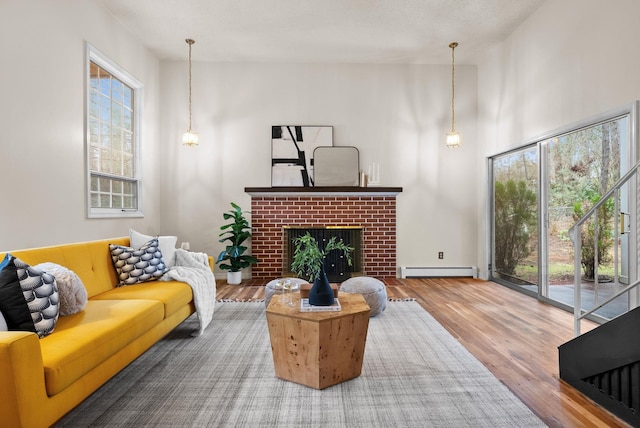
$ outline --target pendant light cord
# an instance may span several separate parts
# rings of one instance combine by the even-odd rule
[[[191,132],[192,128],[192,58],[191,54],[192,50],[192,46],[195,41],[191,39],[186,39],[186,41],[189,45],[189,100],[188,98],[189,106],[189,127],[188,131]]]
[[[451,102],[452,120],[451,131],[454,132],[455,130],[454,124],[455,122],[455,111],[454,107],[455,93],[455,68],[454,64],[455,62],[454,51],[458,44],[457,42],[452,42],[449,46],[452,50],[451,54],[452,62],[451,77],[452,89]]]

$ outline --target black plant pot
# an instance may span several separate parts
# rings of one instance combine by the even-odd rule
[[[334,304],[334,294],[327,277],[323,266],[319,275],[315,280],[309,292],[309,304],[315,306],[330,306]]]

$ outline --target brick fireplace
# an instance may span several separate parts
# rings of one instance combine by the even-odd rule
[[[374,187],[366,188],[351,187],[341,188],[245,188],[245,192],[251,195],[252,254],[261,261],[252,267],[252,278],[268,280],[279,277],[289,270],[285,265],[284,256],[285,250],[284,227],[362,227],[362,271],[364,275],[382,278],[395,278],[397,269],[396,260],[396,197],[403,188]]]

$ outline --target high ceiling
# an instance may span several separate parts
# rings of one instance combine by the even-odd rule
[[[542,4],[545,0],[97,0],[162,60],[185,60],[188,53],[186,38],[194,38],[193,61],[268,62],[370,63],[439,64],[450,62],[451,54],[448,44],[453,41],[461,43],[456,50],[456,63],[475,64],[486,50],[503,39]]]

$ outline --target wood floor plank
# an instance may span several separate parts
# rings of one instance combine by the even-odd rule
[[[550,427],[627,427],[628,425],[559,379],[558,356],[558,346],[573,338],[573,318],[572,314],[495,283],[467,278],[426,278],[422,279],[394,279],[386,288],[390,299],[414,299],[437,320],[501,381]],[[248,285],[229,285],[221,282],[218,287],[218,299],[256,300],[264,298],[264,288],[251,280]],[[595,327],[594,323],[584,322],[582,328],[583,332]]]

